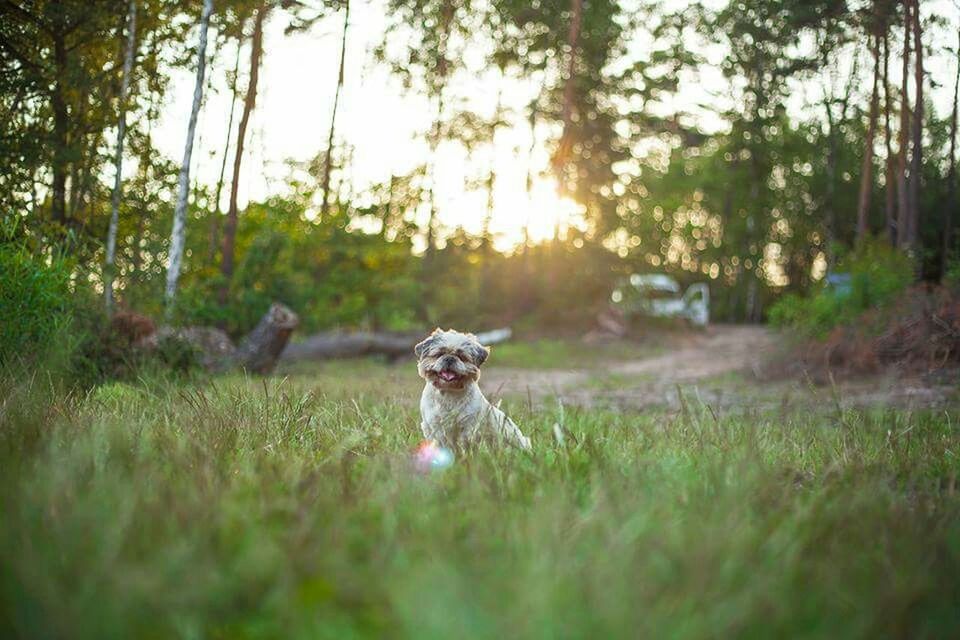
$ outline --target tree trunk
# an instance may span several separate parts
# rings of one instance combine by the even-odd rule
[[[236,57],[231,86],[231,104],[228,118],[227,133],[214,199],[214,210],[211,222],[208,255],[208,259],[211,265],[215,264],[217,249],[219,242],[219,228],[221,212],[220,203],[226,168],[238,95],[238,81],[242,44],[242,35],[238,37]]]
[[[502,84],[498,88],[492,125],[490,132],[491,156],[486,183],[487,198],[486,205],[486,211],[483,222],[482,235],[482,245],[484,253],[488,253],[492,243],[490,231],[495,205],[495,191],[497,175],[496,166],[496,146],[495,141],[502,116]]]
[[[54,223],[67,224],[66,186],[69,161],[68,138],[69,116],[64,95],[67,69],[67,49],[64,34],[58,29],[54,34],[53,39],[55,74],[51,97],[51,102],[54,119],[54,129],[52,173],[52,194],[51,213]]]
[[[836,182],[838,158],[837,127],[833,111],[833,100],[832,96],[825,101],[825,110],[828,124],[827,135],[826,171],[827,175],[826,192],[826,210],[824,214],[824,254],[828,270],[832,265],[832,256],[836,235]]]
[[[862,244],[867,239],[869,232],[869,213],[873,182],[873,168],[874,148],[879,105],[879,82],[881,71],[881,63],[879,51],[879,35],[874,33],[874,44],[873,49],[874,63],[873,85],[862,167],[857,219],[857,243]]]
[[[563,126],[560,141],[553,159],[554,169],[557,175],[558,189],[565,191],[565,181],[563,175],[563,168],[572,147],[572,122],[575,87],[577,48],[581,27],[582,18],[583,0],[571,0],[571,19],[567,39],[568,52],[567,69],[567,75],[564,88],[562,108],[562,120]]]
[[[113,290],[116,245],[119,220],[119,209],[121,194],[124,138],[126,131],[126,103],[136,46],[136,21],[137,7],[136,0],[130,0],[127,25],[127,39],[119,100],[119,118],[115,159],[115,178],[111,206],[111,215],[106,246],[106,258],[103,278],[106,310],[111,313],[114,305]]]
[[[910,128],[910,107],[908,87],[909,81],[910,37],[910,0],[903,0],[904,12],[904,49],[902,65],[902,81],[898,162],[898,180],[897,184],[898,198],[897,235],[897,247],[906,250],[910,249],[907,230],[909,217],[908,159],[910,140],[909,132]]]
[[[437,84],[435,90],[437,101],[436,115],[430,141],[430,184],[428,196],[429,204],[429,212],[427,226],[427,239],[424,264],[425,269],[428,273],[435,253],[436,201],[435,197],[436,169],[436,155],[442,134],[442,120],[445,103],[444,96],[448,66],[446,55],[447,49],[446,44],[451,32],[455,9],[451,2],[447,0],[443,5],[441,13],[441,35],[436,68]]]
[[[944,216],[943,247],[941,261],[941,274],[945,274],[948,267],[953,247],[953,218],[957,213],[958,208],[956,158],[956,146],[958,123],[958,97],[960,97],[960,38],[958,38],[958,62],[953,99],[950,130],[950,151],[948,181],[948,201]]]
[[[527,207],[525,216],[523,247],[524,261],[525,267],[528,261],[527,258],[530,242],[530,231],[529,233],[531,211],[533,198],[534,176],[534,164],[533,160],[536,147],[537,139],[535,130],[537,119],[537,107],[535,99],[530,106],[529,122],[530,134],[530,144],[527,151],[527,164],[526,181],[525,185],[527,198]],[[525,274],[529,277],[528,269],[525,269]]]
[[[199,40],[196,51],[197,61],[196,79],[184,153],[179,176],[178,197],[175,208],[171,236],[169,265],[167,275],[165,297],[167,317],[172,317],[177,287],[185,245],[185,226],[189,188],[190,166],[198,114],[202,99],[206,61],[207,37],[210,19],[213,9],[213,0],[205,0],[201,15]]]
[[[889,43],[888,26],[884,24],[884,61],[883,66],[884,110],[885,144],[886,151],[885,196],[885,232],[891,245],[895,247],[896,241],[895,229],[896,225],[896,160],[893,153],[891,123],[891,113],[893,109],[893,103],[890,96],[889,75]]]
[[[246,132],[251,114],[255,106],[260,64],[262,53],[263,25],[268,9],[267,3],[261,3],[257,10],[251,44],[250,75],[241,118],[239,125],[233,167],[229,207],[224,227],[224,234],[222,246],[221,271],[223,281],[219,293],[219,304],[225,304],[228,298],[229,289],[234,270],[235,239],[238,220],[238,204],[237,200]]]
[[[919,244],[920,190],[922,179],[922,143],[924,108],[923,50],[921,29],[919,0],[914,0],[912,23],[914,42],[915,64],[915,104],[913,118],[913,143],[911,169],[910,212],[908,223],[908,239],[910,247],[916,249]]]
[[[436,177],[436,155],[442,133],[442,115],[444,108],[444,93],[442,85],[437,95],[437,108],[433,131],[431,136],[430,163],[430,184],[428,197],[429,201],[429,212],[427,224],[426,257],[426,264],[431,263],[436,247],[435,231],[436,221],[436,191],[435,187]]]
[[[330,181],[333,159],[333,146],[335,134],[336,119],[340,96],[344,82],[345,58],[350,12],[350,0],[345,0],[345,9],[341,43],[338,77],[335,92],[327,143],[322,188],[323,199],[320,216],[325,217],[329,211],[330,201]]]
[[[397,177],[392,171],[391,173],[387,195],[387,199],[382,216],[382,222],[378,237],[386,241],[388,226],[392,218],[394,203],[394,195]]]

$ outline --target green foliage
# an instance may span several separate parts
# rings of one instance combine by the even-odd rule
[[[410,244],[399,239],[389,243],[382,235],[356,232],[348,228],[352,220],[342,212],[334,211],[322,220],[308,220],[304,214],[306,204],[298,198],[274,198],[263,204],[252,204],[244,213],[236,240],[237,268],[226,304],[221,304],[217,295],[221,282],[219,274],[215,269],[198,269],[185,273],[178,304],[178,321],[185,324],[220,325],[234,336],[241,336],[251,329],[275,300],[288,305],[300,314],[302,330],[309,332],[338,327],[362,326],[398,330],[412,326],[420,289],[417,279],[419,260],[412,255]],[[203,251],[199,242],[194,251]]]
[[[943,284],[948,287],[955,289],[960,289],[960,259],[955,259],[948,262],[943,277]]]
[[[40,257],[29,253],[17,244],[0,243],[0,365],[16,360],[31,362],[44,355],[55,345],[62,345],[62,339],[69,330],[71,323],[72,295],[70,283],[71,269],[66,261],[58,257]]]
[[[824,337],[832,328],[856,322],[867,310],[882,308],[895,300],[913,281],[913,264],[906,256],[876,241],[867,245],[847,258],[839,260],[836,273],[848,273],[850,277],[849,291],[839,291],[825,285],[811,296],[786,295],[770,309],[769,320],[776,326],[793,328],[810,337]]]
[[[960,498],[953,489],[960,439],[948,413],[811,410],[712,414],[692,401],[681,415],[623,414],[573,409],[524,412],[518,399],[507,407],[534,439],[534,454],[479,452],[439,475],[416,476],[405,455],[419,442],[412,370],[341,362],[319,375],[266,384],[232,377],[201,389],[166,383],[107,385],[85,395],[62,396],[28,381],[0,380],[5,409],[0,418],[0,632],[3,636],[304,638],[417,637],[806,637],[950,637],[960,622]],[[564,446],[554,442],[551,429],[559,421],[572,435]]]

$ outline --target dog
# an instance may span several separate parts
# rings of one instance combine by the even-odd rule
[[[513,421],[486,399],[479,387],[480,367],[488,359],[489,349],[481,344],[474,335],[453,330],[444,331],[438,328],[427,338],[415,346],[414,352],[418,360],[418,373],[426,382],[421,398],[421,427],[425,437],[443,446],[463,451],[482,443],[493,445],[506,444],[525,450],[531,450],[530,441]]]

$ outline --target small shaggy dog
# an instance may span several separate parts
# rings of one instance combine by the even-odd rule
[[[489,403],[479,388],[480,367],[489,356],[489,349],[481,345],[473,334],[464,334],[453,330],[445,331],[438,329],[415,347],[419,375],[426,380],[420,403],[422,421],[421,427],[425,437],[447,447],[463,450],[482,442],[493,444],[506,443],[526,450],[530,450],[530,439],[524,436],[516,424],[498,408]]]

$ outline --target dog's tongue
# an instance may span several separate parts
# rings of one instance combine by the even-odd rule
[[[456,374],[450,371],[440,371],[439,376],[445,381],[452,381],[456,379]]]

